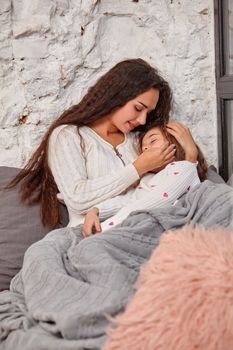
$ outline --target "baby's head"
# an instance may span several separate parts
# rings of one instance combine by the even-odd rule
[[[160,125],[161,126],[155,126],[151,128],[147,131],[140,135],[140,151],[143,152],[148,149],[152,148],[156,148],[164,146],[167,142],[171,143],[168,137],[166,130],[164,126]]]
[[[175,161],[180,161],[185,160],[185,153],[182,147],[178,142],[175,137],[168,133],[165,123],[156,125],[150,127],[147,131],[142,132],[139,137],[139,148],[141,153],[151,148],[158,148],[162,147],[166,143],[171,144],[175,144],[176,148]],[[198,164],[197,168],[199,177],[202,182],[207,178],[206,174],[207,170],[207,163],[199,147],[196,145],[198,152],[198,159],[197,157]]]
[[[175,161],[178,161],[185,160],[185,153],[183,149],[176,139],[175,138],[175,137],[168,133],[167,129],[165,124],[159,124],[151,127],[146,131],[145,132],[140,134],[139,139],[139,144],[140,152],[143,152],[148,149],[153,148],[159,148],[166,144],[168,141],[168,145],[173,144],[176,146]]]

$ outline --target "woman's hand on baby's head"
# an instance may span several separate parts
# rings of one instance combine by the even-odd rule
[[[184,125],[180,123],[171,122],[173,123],[168,123],[167,127],[167,131],[176,138],[176,139],[183,149],[185,153],[185,159],[192,162],[197,162],[198,152],[195,142],[189,129],[189,128]]]
[[[133,163],[140,177],[141,176],[142,176],[146,173],[153,170],[154,172],[157,168],[158,171],[162,169],[168,164],[174,161],[176,149],[174,144],[170,145],[169,146],[169,141],[162,146],[160,147],[151,147],[145,150],[137,159],[134,163]]]
[[[94,233],[99,233],[102,231],[99,218],[99,209],[95,207],[91,209],[86,213],[86,214],[83,227],[82,234],[85,237],[91,236]]]

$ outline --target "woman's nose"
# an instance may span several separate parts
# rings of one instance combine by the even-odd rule
[[[139,124],[142,125],[146,124],[147,114],[145,113],[141,114],[139,114],[141,115],[136,118],[138,119],[136,119]]]

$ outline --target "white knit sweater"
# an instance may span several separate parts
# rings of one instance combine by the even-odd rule
[[[81,140],[76,126],[62,125],[55,129],[50,137],[49,146],[49,164],[60,193],[58,195],[59,200],[64,201],[68,209],[70,221],[68,226],[75,226],[84,222],[85,213],[94,206],[99,208],[101,220],[106,219],[116,214],[123,207],[128,206],[126,211],[128,214],[135,209],[151,208],[165,204],[172,204],[182,194],[186,191],[189,186],[199,181],[196,169],[196,165],[188,162],[183,162],[183,167],[182,176],[176,176],[175,185],[173,180],[169,186],[169,199],[164,200],[159,198],[155,201],[155,195],[145,195],[138,199],[135,195],[136,187],[132,186],[139,178],[137,171],[132,163],[138,157],[137,142],[136,134],[132,133],[126,134],[124,142],[115,148],[109,143],[103,139],[94,131],[88,127],[81,127],[79,131],[83,141],[84,149],[81,145]],[[142,179],[140,183],[141,185],[146,182]],[[160,191],[164,190],[162,185]],[[120,217],[122,221],[122,215]]]
[[[103,139],[89,127],[81,127],[79,130],[86,148],[82,150],[80,139],[76,126],[63,125],[56,128],[52,133],[49,143],[49,165],[53,174],[56,183],[60,192],[58,198],[66,203],[70,219],[69,226],[75,226],[84,222],[85,213],[92,207],[97,206],[100,210],[100,218],[103,219],[115,214],[122,206],[127,204],[130,196],[130,190],[125,193],[124,192],[140,178],[132,162],[138,157],[136,137],[134,133],[127,134],[123,143],[119,145],[115,148],[109,143]]]

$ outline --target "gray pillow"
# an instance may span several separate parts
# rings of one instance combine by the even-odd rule
[[[228,185],[232,187],[233,187],[233,173],[229,178],[227,182]]]
[[[224,179],[217,173],[217,169],[212,165],[208,167],[207,175],[207,179],[215,183],[225,183]]]
[[[27,206],[23,204],[20,200],[17,186],[11,190],[3,190],[4,186],[18,173],[19,169],[8,167],[0,167],[0,290],[8,289],[10,281],[15,274],[19,271],[22,265],[23,257],[26,250],[30,245],[44,237],[50,230],[50,229],[43,226],[40,217],[39,205]],[[60,207],[62,219],[62,226],[66,226],[68,222],[68,214],[65,206],[61,204]]]

